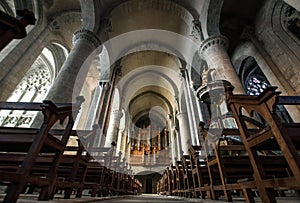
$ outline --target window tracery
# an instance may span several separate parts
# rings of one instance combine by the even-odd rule
[[[51,86],[54,77],[53,74],[53,67],[51,62],[47,61],[47,58],[52,57],[43,55],[48,52],[43,52],[37,59],[29,70],[24,78],[20,82],[16,88],[7,101],[10,102],[41,102],[45,98],[47,93]],[[29,127],[36,116],[36,112],[24,111],[20,111],[2,110],[0,118],[0,126],[15,127]]]

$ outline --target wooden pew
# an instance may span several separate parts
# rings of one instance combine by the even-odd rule
[[[165,169],[161,177],[158,182],[157,187],[158,194],[163,195],[171,195],[172,191],[171,178],[172,178],[171,175],[170,167],[169,167]]]
[[[166,169],[167,181],[167,193],[166,191],[167,195],[173,196],[171,195],[173,195],[174,185],[176,185],[173,173],[174,173],[174,171],[175,167],[171,165],[172,166],[170,166]]]
[[[157,194],[160,195],[161,195],[161,190],[162,186],[161,188],[162,183],[161,185],[162,180],[161,177],[158,181],[156,186],[157,190]]]
[[[176,173],[176,166],[172,165],[170,165],[169,168],[168,172],[169,172],[170,181],[171,185],[170,188],[171,194],[169,195],[175,195],[175,197],[178,193],[177,192],[177,185],[176,178],[177,180],[176,176],[177,178]]]
[[[106,186],[104,182],[107,168],[106,167],[107,163],[105,162],[109,160],[108,155],[109,157],[108,152],[110,148],[98,147],[100,148],[93,147],[90,152],[96,156],[92,156],[92,158],[89,162],[87,169],[87,171],[84,185],[84,189],[87,189],[91,191],[91,196],[94,197],[97,195],[100,196],[104,196],[108,193],[107,190]]]
[[[118,181],[119,173],[119,169],[121,161],[121,156],[112,156],[112,157],[109,164],[108,169],[109,174],[108,172],[109,181],[107,183],[107,187],[109,191],[109,194],[114,195],[118,195],[118,186],[119,182]]]
[[[134,183],[133,186],[134,190],[134,194],[137,195],[141,194],[142,189],[142,185],[138,179],[133,179]]]
[[[189,155],[183,155],[181,159],[182,160],[183,174],[184,192],[184,196],[189,198],[193,197],[194,193],[194,189],[192,169],[190,157]]]
[[[86,179],[87,171],[91,161],[93,158],[87,150],[88,148],[90,151],[90,145],[92,145],[97,130],[97,126],[93,126],[93,130],[73,130],[71,136],[75,136],[79,138],[77,139],[78,145],[76,146],[67,146],[62,157],[57,173],[57,177],[56,190],[65,190],[64,198],[67,199],[69,198],[74,190],[76,193],[76,197],[81,197],[84,187]]]
[[[124,165],[123,182],[122,180],[123,187],[122,185],[123,190],[125,193],[125,194],[129,195],[133,195],[135,194],[134,191],[135,190],[134,185],[135,184],[134,179],[133,171],[131,167],[128,163],[125,163],[125,157],[123,160]]]
[[[203,128],[201,132],[203,137],[207,139],[204,140],[204,145],[205,153],[209,175],[209,183],[211,190],[211,199],[218,199],[222,192],[225,197],[226,201],[232,201],[231,193],[234,191],[243,191],[246,202],[252,202],[254,201],[251,189],[256,188],[256,184],[253,180],[253,170],[249,158],[245,152],[246,150],[242,142],[235,137],[239,137],[239,133],[238,129],[209,129],[209,132]],[[213,139],[211,138],[218,138],[219,139]]]
[[[176,192],[177,196],[183,197],[184,195],[184,177],[182,161],[176,161],[175,165],[176,169]]]
[[[168,180],[167,176],[168,178],[167,174],[167,170],[166,169],[162,175],[160,183],[160,188],[161,186],[160,190],[160,194],[163,195],[167,195]]]
[[[78,145],[76,146],[67,146],[64,151],[64,153],[61,158],[58,168],[57,168],[55,185],[51,195],[52,200],[54,196],[58,190],[64,191],[64,198],[69,199],[71,195],[75,190],[76,194],[76,197],[81,197],[85,181],[87,167],[91,158],[89,154],[85,149],[81,142],[82,139],[77,139]],[[52,154],[42,154],[37,157],[32,169],[31,174],[32,175],[46,176],[50,167],[51,167],[53,158],[54,158]],[[81,135],[85,134],[85,136],[94,136],[96,129],[90,131],[84,130],[86,131],[80,130],[81,131],[72,130],[70,134],[72,136],[77,136],[78,132]],[[62,136],[63,130],[53,130],[49,132],[51,132],[57,137]],[[32,193],[38,185],[32,184],[28,185],[30,186],[29,193]]]
[[[190,158],[190,162],[192,173],[193,184],[194,190],[194,197],[200,197],[204,200],[207,196],[210,197],[210,189],[209,184],[210,186],[210,181],[207,164],[206,160],[204,155],[200,155],[200,154],[202,150],[202,146],[191,146],[189,149]]]
[[[44,117],[44,121],[39,129],[29,128],[20,128],[0,127],[0,145],[1,155],[9,156],[10,155],[15,156],[20,155],[15,162],[4,162],[0,161],[0,183],[7,185],[6,193],[3,202],[12,203],[16,202],[19,196],[30,183],[41,187],[41,191],[39,196],[39,200],[48,200],[51,196],[56,182],[57,170],[71,132],[73,125],[81,104],[84,100],[83,97],[79,97],[76,104],[54,104],[53,102],[45,100],[43,103],[28,103],[6,102],[0,102],[0,109],[13,110],[38,111],[43,113]],[[41,153],[51,153],[53,156],[52,164],[50,167],[46,176],[35,175],[31,173],[36,160]],[[63,123],[63,121],[67,121],[62,135],[59,139],[53,135],[50,131],[57,122]],[[12,166],[9,168],[5,165]]]
[[[300,123],[285,123],[281,120],[276,112],[276,105],[300,105],[300,97],[296,96],[292,97],[288,96],[280,96],[280,92],[276,92],[276,87],[268,87],[263,93],[258,96],[240,95],[234,95],[231,88],[227,89],[226,94],[228,106],[232,112],[238,126],[242,138],[249,156],[254,172],[254,178],[257,184],[258,191],[263,202],[276,202],[274,190],[290,189],[299,190],[300,186],[300,158],[299,154],[300,146]],[[284,161],[279,162],[276,167],[283,169],[287,172],[271,173],[266,170],[268,167],[265,160],[260,155],[261,152],[268,154],[281,155]],[[251,129],[256,128],[257,132],[251,133]],[[274,161],[274,156],[270,158]]]

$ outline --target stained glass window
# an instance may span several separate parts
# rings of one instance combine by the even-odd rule
[[[262,93],[268,86],[270,86],[265,80],[261,79],[260,78],[256,76],[251,76],[253,77],[250,77],[246,85],[246,90],[248,95],[258,95]]]

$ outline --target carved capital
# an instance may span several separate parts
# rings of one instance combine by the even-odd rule
[[[215,35],[217,36],[212,36],[208,38],[203,41],[202,42],[199,48],[199,53],[200,57],[203,57],[204,53],[211,47],[216,46],[222,46],[227,50],[229,46],[229,42],[228,38],[222,35]]]
[[[193,26],[191,34],[192,38],[193,37],[197,40],[202,40],[203,38],[201,26],[201,24],[199,20],[193,20]]]
[[[99,38],[96,34],[91,31],[85,29],[82,29],[75,31],[73,35],[73,44],[75,45],[77,41],[82,40],[84,40],[88,42],[93,45],[94,45],[95,49],[99,47],[102,44]]]

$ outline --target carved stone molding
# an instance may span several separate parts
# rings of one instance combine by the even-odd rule
[[[192,23],[193,21],[193,26],[191,34],[192,38],[193,37],[197,40],[202,40],[203,38],[201,26],[201,24],[199,20],[193,20]]]
[[[219,45],[223,46],[226,50],[228,49],[229,45],[229,41],[226,36],[220,35],[216,35],[218,36],[213,36],[208,38],[203,41],[202,42],[199,48],[199,53],[201,57],[202,57],[206,50],[211,47]]]
[[[93,44],[95,48],[97,48],[102,44],[99,38],[96,34],[91,31],[85,29],[81,29],[76,31],[75,31],[73,35],[73,44],[74,44],[79,40],[84,40],[90,43],[91,44]]]

